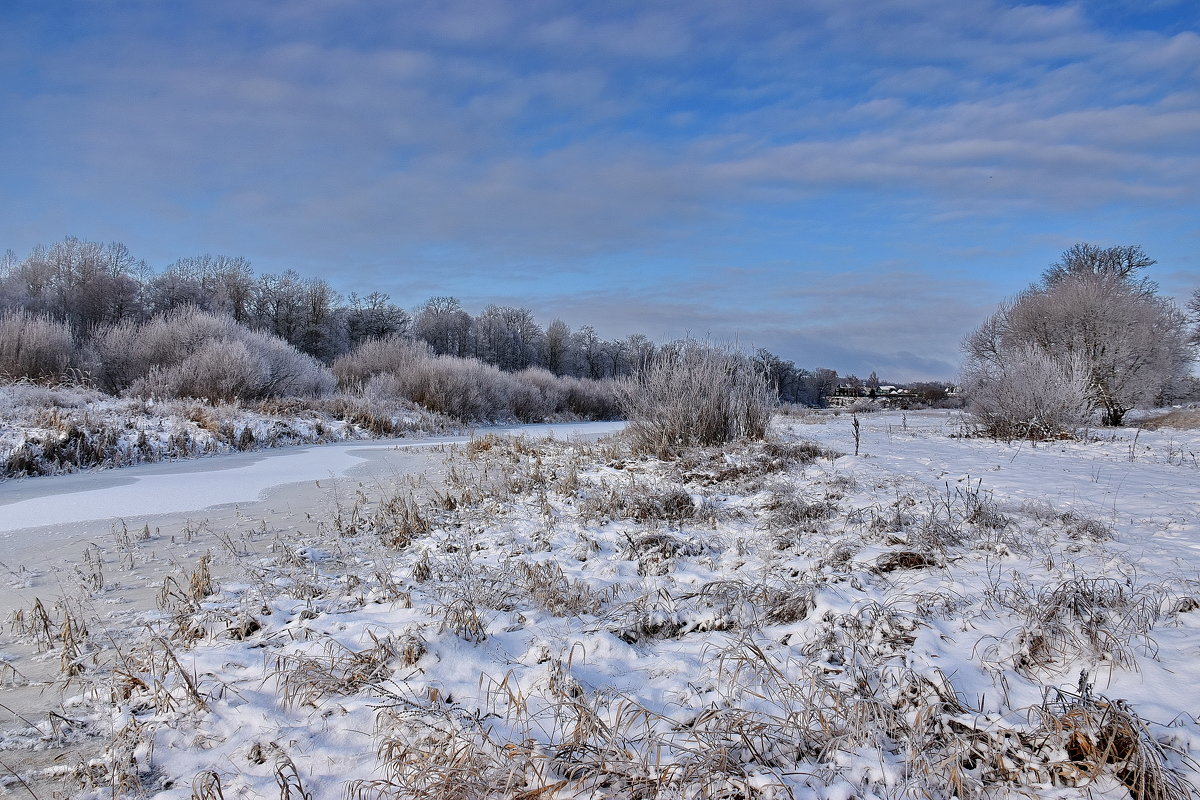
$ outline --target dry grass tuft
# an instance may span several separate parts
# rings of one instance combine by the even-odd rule
[[[280,755],[275,765],[274,776],[280,791],[280,800],[313,800],[312,794],[305,789],[299,770],[293,760],[288,755]]]
[[[1077,693],[1052,690],[1041,707],[1035,710],[1039,736],[1053,743],[1064,756],[1050,766],[1065,785],[1088,786],[1107,774],[1113,776],[1127,789],[1134,800],[1193,800],[1200,795],[1200,791],[1168,766],[1167,750],[1150,733],[1145,722],[1123,700],[1111,700],[1092,692],[1084,671],[1081,676],[1081,690]]]
[[[996,602],[1025,618],[1023,622],[1003,639],[985,650],[985,658],[1008,665],[1025,676],[1047,675],[1079,658],[1098,660],[1124,668],[1136,667],[1135,648],[1140,641],[1142,649],[1153,650],[1155,644],[1149,635],[1164,603],[1156,588],[1135,588],[1123,581],[1111,578],[1075,577],[1035,591],[1023,583],[1015,582],[997,594]]]
[[[683,483],[710,486],[725,484],[741,485],[798,466],[811,463],[821,458],[835,458],[840,454],[827,450],[816,443],[804,441],[779,441],[768,439],[764,441],[746,441],[733,443],[722,447],[694,447],[683,451],[672,465],[677,479]]]
[[[815,532],[820,528],[818,524],[831,518],[838,512],[837,504],[828,499],[808,499],[791,492],[784,494],[776,494],[764,509],[764,525],[770,529],[797,532]]]
[[[371,516],[371,525],[383,543],[389,547],[400,549],[407,547],[416,539],[428,534],[432,526],[429,512],[421,507],[412,495],[394,495],[381,501]]]
[[[875,560],[874,569],[880,573],[886,573],[898,570],[912,570],[939,567],[940,563],[928,553],[919,552],[910,550],[900,550],[882,554]]]
[[[694,540],[663,533],[648,533],[636,537],[626,534],[626,546],[621,554],[622,559],[638,561],[638,574],[643,577],[667,575],[673,570],[677,559],[683,557],[696,557],[704,552],[703,547]]]
[[[578,616],[586,614],[597,615],[608,598],[608,593],[594,589],[585,582],[570,580],[555,560],[536,564],[521,563],[518,567],[521,581],[535,605],[557,617]]]
[[[353,695],[365,687],[389,680],[395,668],[410,668],[426,654],[426,644],[420,636],[410,633],[395,637],[390,635],[381,636],[371,633],[372,646],[360,651],[354,651],[333,640],[327,640],[322,646],[323,653],[319,656],[305,654],[282,654],[274,660],[274,670],[280,685],[280,696],[286,706],[303,706],[318,708],[327,697]]]
[[[443,613],[442,630],[449,630],[463,640],[477,645],[487,640],[486,623],[480,615],[476,605],[468,599],[463,598],[454,601],[446,606]]]
[[[206,770],[196,774],[192,781],[192,800],[225,800],[221,779],[217,772],[210,770]]]

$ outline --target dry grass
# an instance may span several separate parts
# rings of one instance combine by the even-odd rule
[[[1200,409],[1175,409],[1166,413],[1147,418],[1137,423],[1138,427],[1150,430],[1156,430],[1167,428],[1186,430],[1195,430],[1200,429]]]
[[[1081,690],[1040,692],[1082,665],[1133,671],[1155,652],[1155,625],[1196,609],[1192,584],[1148,586],[1088,572],[1084,556],[1104,554],[1111,531],[1099,522],[1044,506],[1002,507],[973,479],[935,489],[859,484],[820,464],[822,449],[767,441],[676,451],[670,461],[632,456],[627,444],[540,443],[479,437],[454,455],[442,494],[422,502],[410,491],[345,496],[312,539],[280,530],[268,555],[230,541],[228,552],[254,579],[218,581],[207,559],[165,581],[154,637],[122,654],[108,687],[112,702],[146,730],[204,731],[207,712],[228,720],[224,699],[273,691],[281,723],[373,734],[375,764],[335,777],[301,746],[262,745],[283,735],[255,733],[255,749],[216,742],[222,772],[188,770],[194,800],[253,795],[310,798],[340,778],[349,799],[705,798],[775,800],[831,790],[858,797],[982,798],[1122,792],[1137,800],[1194,798],[1183,754],[1173,751],[1163,725],[1142,719],[1130,705]],[[64,607],[38,604],[13,618],[14,629],[44,649],[66,650],[66,639],[83,642],[67,662],[87,667],[71,680],[94,681],[92,635],[63,627]],[[127,756],[144,734],[131,727],[94,775],[93,784],[131,794],[153,791],[143,756]],[[247,673],[237,686],[192,664],[215,663],[209,649]],[[461,678],[475,657],[496,671]],[[604,673],[612,662],[630,666],[631,676]],[[101,574],[89,587],[98,592],[114,578]]]
[[[597,615],[611,594],[594,588],[584,581],[573,581],[566,576],[561,566],[555,560],[535,564],[519,563],[518,573],[533,604],[557,617],[588,615]]]
[[[703,447],[691,448],[679,455],[672,465],[672,473],[681,483],[742,489],[753,487],[755,480],[814,462],[822,458],[834,459],[840,455],[811,442],[767,440],[763,441],[743,441],[720,447]]]

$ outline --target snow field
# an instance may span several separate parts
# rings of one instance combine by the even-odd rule
[[[690,451],[672,462],[634,456],[618,437],[593,444],[484,437],[468,443],[450,462],[446,483],[427,492],[345,496],[313,535],[261,520],[260,547],[229,546],[219,585],[204,561],[186,564],[163,585],[158,611],[140,616],[107,668],[90,662],[100,625],[66,643],[59,611],[38,634],[35,614],[21,618],[26,638],[40,636],[81,688],[71,713],[107,736],[106,755],[71,776],[90,798],[120,792],[161,797],[857,798],[990,796],[1183,798],[1195,795],[1200,703],[1200,473],[1181,453],[1200,451],[1196,431],[1129,431],[1101,440],[1029,446],[966,438],[961,420],[944,412],[862,415],[860,456],[854,458],[849,415],[779,419],[772,441]]]

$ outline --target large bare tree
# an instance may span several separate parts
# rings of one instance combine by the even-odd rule
[[[1067,362],[1081,366],[1086,376],[1086,397],[1092,408],[1102,410],[1105,424],[1120,425],[1126,413],[1137,405],[1154,401],[1186,374],[1193,354],[1189,345],[1187,317],[1171,302],[1157,295],[1157,286],[1139,272],[1154,263],[1138,246],[1104,248],[1080,243],[1065,252],[1044,274],[1042,280],[1001,308],[966,340],[966,377],[978,396],[1015,381],[1014,364],[1042,363],[1030,353],[1035,350],[1066,368]]]

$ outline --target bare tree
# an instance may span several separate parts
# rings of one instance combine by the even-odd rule
[[[206,254],[178,260],[159,275],[147,281],[149,312],[156,313],[187,306],[223,313],[244,324],[249,322],[256,285],[256,281],[249,261],[244,258]]]
[[[301,279],[295,271],[288,271],[281,275],[268,274],[260,276],[255,286],[251,301],[251,319],[253,327],[266,330],[288,341],[297,341],[303,325],[303,304]]]
[[[1139,271],[1157,263],[1154,259],[1149,258],[1139,245],[1116,246],[1104,248],[1088,243],[1077,243],[1063,253],[1059,260],[1043,273],[1042,283],[1045,288],[1052,288],[1072,278],[1091,276],[1096,277],[1106,277],[1153,293],[1157,288],[1153,282],[1136,276]]]
[[[583,377],[594,379],[599,379],[606,376],[606,356],[604,343],[599,337],[592,326],[588,325],[581,328],[572,335],[572,342],[575,350],[578,354]]]
[[[651,340],[643,334],[632,334],[624,341],[623,350],[625,358],[625,371],[622,375],[636,374],[647,368],[653,361],[657,349]]]
[[[348,298],[350,304],[347,314],[347,322],[349,341],[351,348],[366,340],[406,334],[412,321],[410,315],[402,308],[390,302],[390,295],[375,290],[362,298],[352,292]]]
[[[1193,291],[1191,298],[1188,303],[1188,309],[1191,315],[1191,321],[1194,325],[1191,337],[1191,343],[1200,347],[1200,287]]]
[[[55,319],[66,322],[78,333],[84,333],[99,325],[120,321],[140,314],[141,279],[146,271],[145,264],[134,259],[123,244],[88,242],[69,237],[49,247],[39,246],[25,260],[10,271],[7,281],[17,288],[25,310],[49,315]]]
[[[445,296],[436,296],[430,298],[419,310],[413,324],[414,334],[429,344],[437,354],[464,357],[471,352],[471,336],[472,318],[462,307],[457,298]]]
[[[292,342],[302,351],[320,359],[328,361],[347,349],[344,315],[335,313],[335,306],[340,302],[340,298],[330,285],[323,280],[314,278],[304,282],[303,293],[304,320],[299,342]]]
[[[804,383],[803,394],[807,403],[814,406],[824,406],[828,403],[827,399],[835,393],[838,383],[838,376],[836,371],[828,368],[819,368],[804,376]]]
[[[535,321],[530,309],[507,306],[489,305],[474,321],[479,358],[506,371],[518,371],[541,363],[545,335]]]
[[[545,338],[545,367],[557,376],[575,374],[575,351],[573,347],[572,334],[568,325],[560,319],[554,319],[546,329]]]

